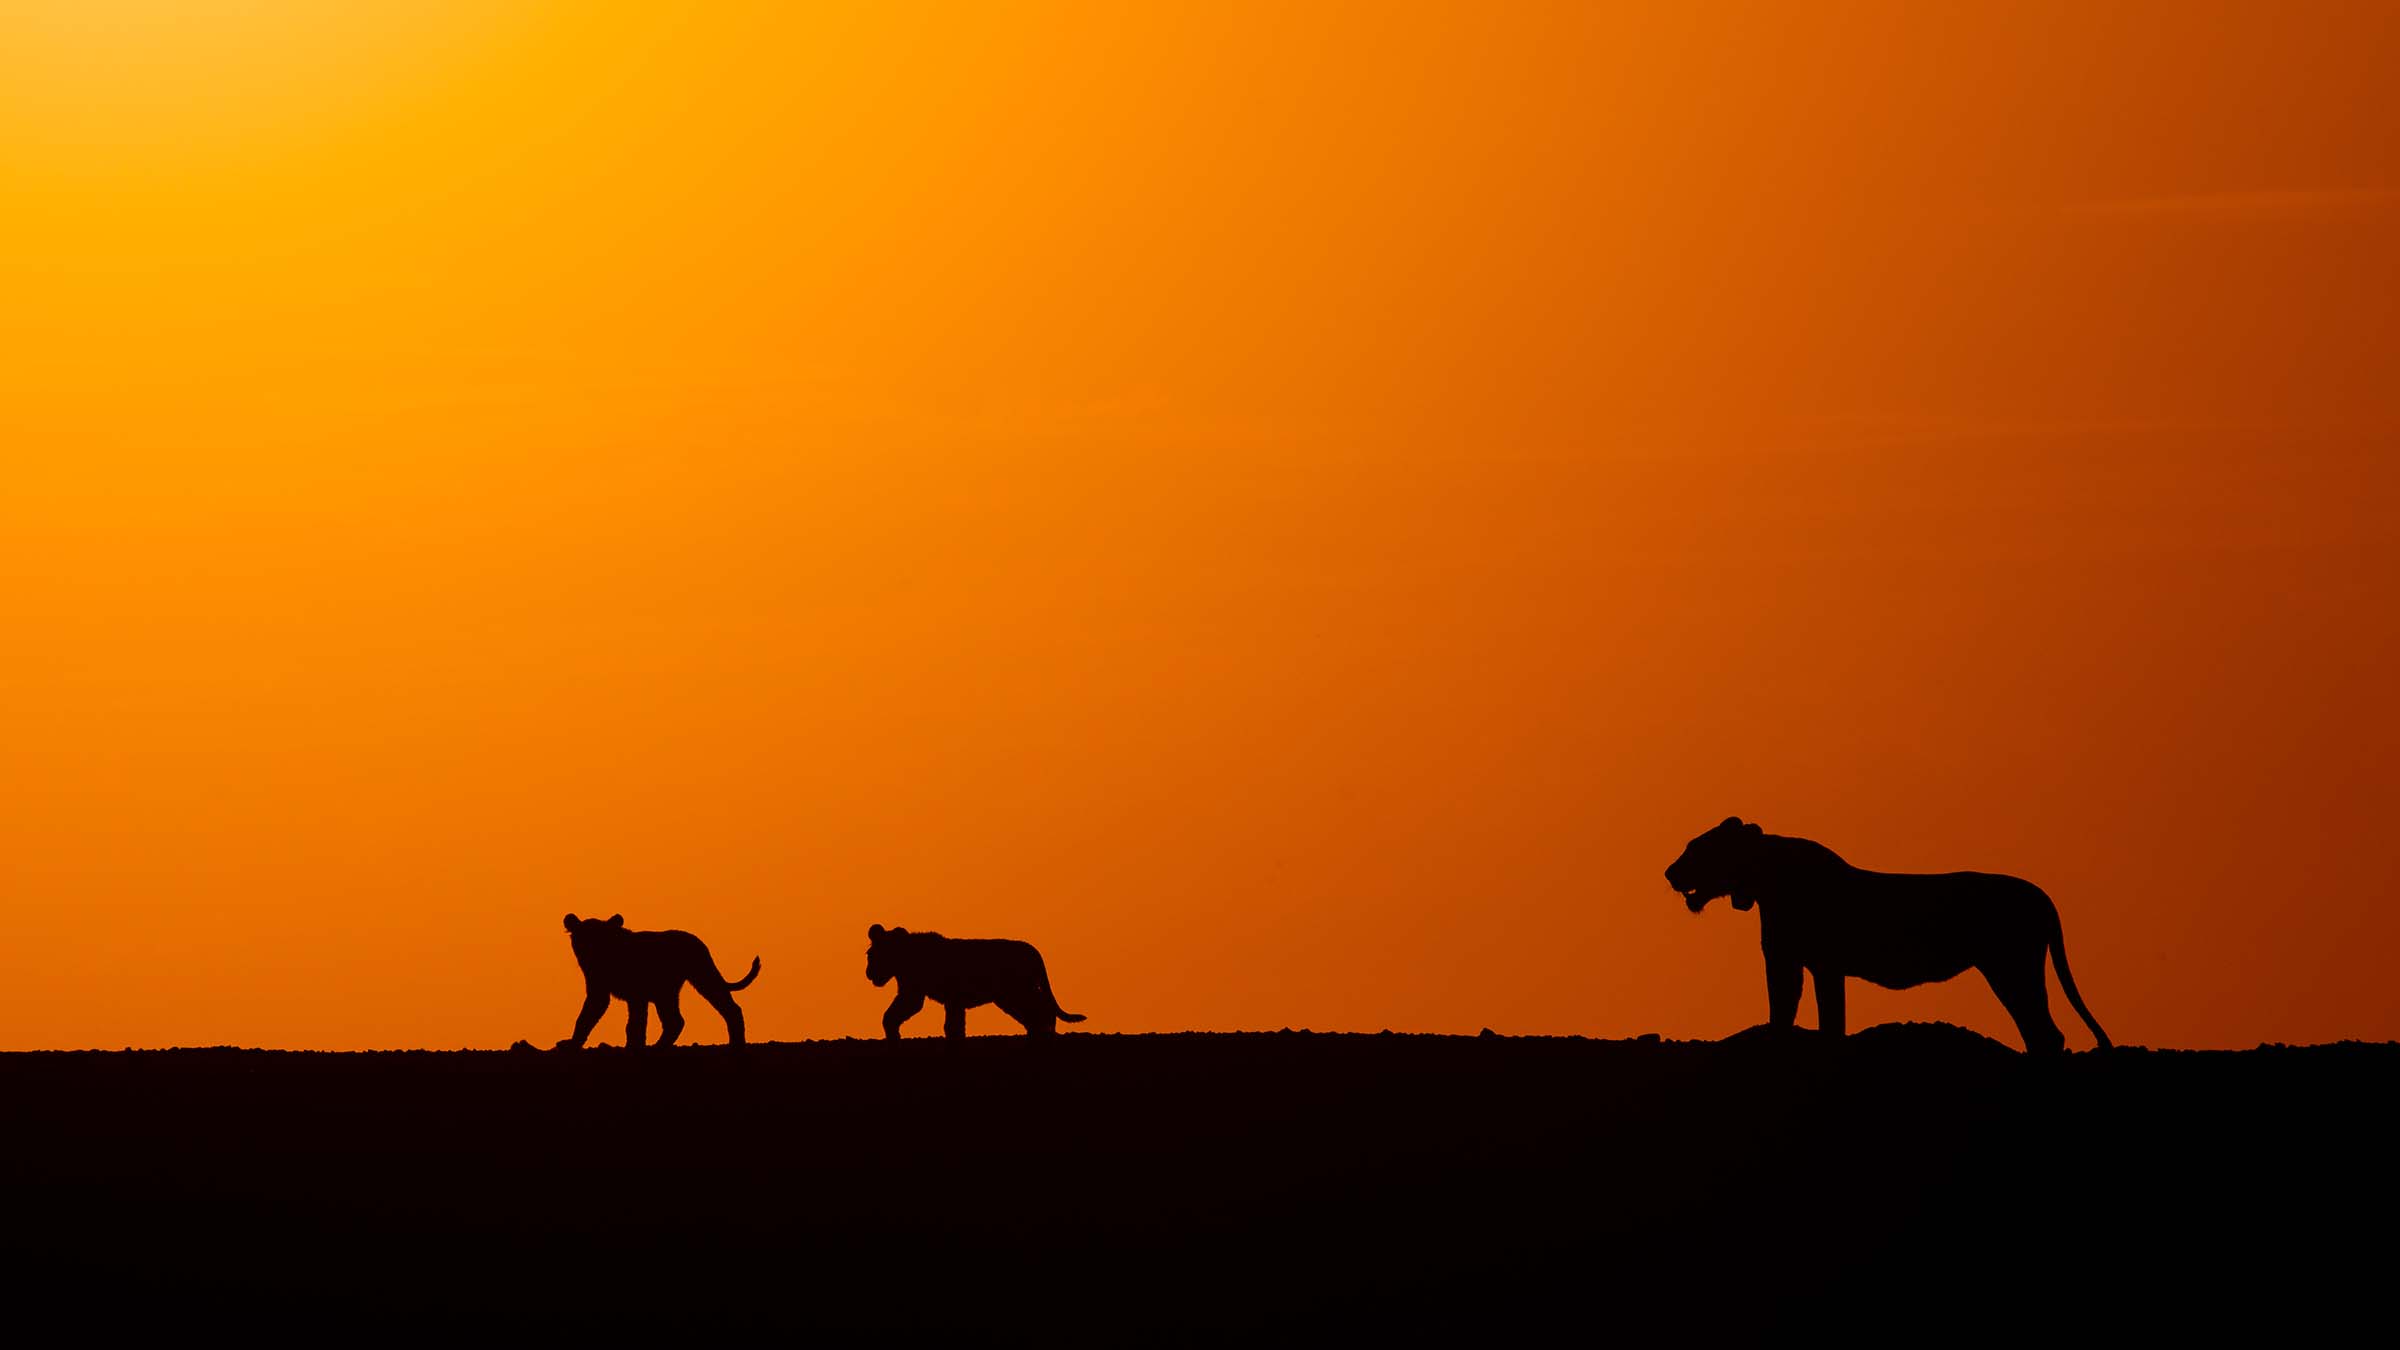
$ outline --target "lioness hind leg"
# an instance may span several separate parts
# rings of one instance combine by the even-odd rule
[[[963,1003],[945,1005],[944,1032],[945,1037],[951,1039],[963,1039],[966,1035],[966,1007]]]
[[[1987,981],[2016,1024],[2027,1054],[2046,1055],[2062,1050],[2065,1039],[2050,1015],[2043,949],[2035,948],[2028,959],[2017,957],[1981,967]]]
[[[636,1050],[645,1048],[647,1038],[649,1004],[644,1000],[628,998],[627,1048]]]

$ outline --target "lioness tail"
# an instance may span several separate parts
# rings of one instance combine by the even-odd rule
[[[2054,916],[2053,929],[2050,941],[2050,953],[2062,990],[2070,1004],[2094,1035],[2099,1049],[2111,1049],[2111,1042],[2081,998],[2071,974],[2063,944],[2063,930]]]
[[[747,973],[742,979],[727,983],[727,989],[737,991],[745,988],[756,979],[761,969],[761,962],[759,957],[754,956]],[[2062,966],[2062,980],[2064,979]]]

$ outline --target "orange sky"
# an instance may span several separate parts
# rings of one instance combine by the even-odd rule
[[[565,1035],[581,989],[557,916],[568,909],[700,932],[729,970],[766,958],[744,1002],[759,1038],[874,1035],[887,996],[861,978],[868,922],[1034,939],[1089,1031],[1278,1028],[1721,1036],[1765,1015],[1754,915],[1689,916],[1659,875],[1686,839],[1730,812],[1822,840],[1865,867],[2016,871],[2058,899],[2081,989],[2119,1042],[2204,1046],[2400,1036],[2391,852],[2400,426],[2400,7],[2351,5],[1377,6],[653,6],[56,0],[0,20],[0,1049],[226,1043],[289,1047],[498,1046]],[[1852,987],[1851,1022],[1946,1017],[2016,1042],[1995,999],[1975,977],[1903,995]]]

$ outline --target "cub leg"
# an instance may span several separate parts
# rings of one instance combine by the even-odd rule
[[[2015,1022],[2028,1055],[2046,1055],[2062,1051],[2065,1039],[2050,1015],[2043,947],[2034,947],[2029,955],[2018,955],[1980,967],[1985,978]]]
[[[999,1008],[1007,1015],[1020,1023],[1031,1036],[1046,1036],[1056,1034],[1056,1017],[1045,1008],[1039,1012],[1030,1011],[1025,1004],[1017,1002],[1001,1003]]]
[[[680,987],[664,995],[657,1003],[661,1033],[656,1045],[662,1048],[674,1045],[678,1040],[686,1022],[680,1011]]]
[[[745,1021],[742,1011],[733,999],[731,991],[717,981],[695,982],[694,986],[708,1003],[719,1013],[726,1023],[729,1044],[739,1046],[746,1043]]]
[[[609,1002],[609,996],[605,990],[594,987],[587,990],[587,996],[578,1014],[572,1035],[556,1044],[558,1049],[580,1049],[606,1010]]]
[[[636,1050],[644,1048],[647,1040],[649,1003],[645,999],[638,997],[628,997],[629,1013],[627,1027],[627,1047]]]
[[[963,1039],[966,1035],[966,1025],[967,1007],[962,1003],[945,1005],[944,1032],[945,1037],[951,1039]]]
[[[883,1016],[883,1024],[887,1040],[900,1040],[900,1026],[923,1009],[925,1000],[922,994],[912,992],[904,987],[898,994]]]
[[[1846,1035],[1846,981],[1843,975],[1820,969],[1811,969],[1808,976],[1815,986],[1820,1030],[1826,1036],[1838,1038]]]

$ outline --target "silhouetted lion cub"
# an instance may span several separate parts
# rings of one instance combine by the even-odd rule
[[[1845,1033],[1844,980],[1852,975],[1893,990],[1946,980],[1971,967],[1980,970],[2013,1019],[2030,1053],[2057,1053],[2065,1042],[2049,1011],[2044,958],[2054,964],[2063,993],[2104,1050],[2111,1043],[2080,997],[2067,962],[2060,919],[2052,901],[2038,886],[2014,876],[1968,872],[1937,874],[1880,873],[1852,866],[1828,848],[1808,839],[1765,834],[1759,825],[1731,817],[1691,841],[1665,877],[1695,915],[1712,899],[1729,896],[1735,909],[1759,909],[1771,1026],[1790,1027],[1795,1020],[1804,969],[1815,982],[1820,1029],[1837,1038]]]
[[[632,1049],[644,1048],[649,1005],[656,1004],[661,1022],[660,1048],[675,1044],[685,1023],[679,1007],[681,987],[688,981],[725,1019],[731,1045],[745,1044],[744,1015],[730,994],[748,986],[758,975],[762,964],[756,956],[740,981],[728,983],[718,971],[705,944],[693,934],[679,930],[637,931],[625,929],[622,914],[605,919],[581,919],[569,912],[564,921],[577,960],[586,978],[587,993],[570,1037],[557,1043],[556,1049],[580,1048],[614,996],[628,1003],[627,1044]]]
[[[944,1033],[948,1038],[964,1038],[968,1008],[994,1003],[1035,1037],[1055,1034],[1057,1021],[1082,1022],[1085,1017],[1061,1010],[1050,988],[1043,959],[1030,943],[1000,939],[951,939],[934,932],[912,933],[904,927],[886,929],[879,924],[870,926],[867,977],[878,988],[897,978],[900,990],[882,1019],[887,1039],[899,1039],[901,1025],[921,1010],[928,997],[945,1006]]]

